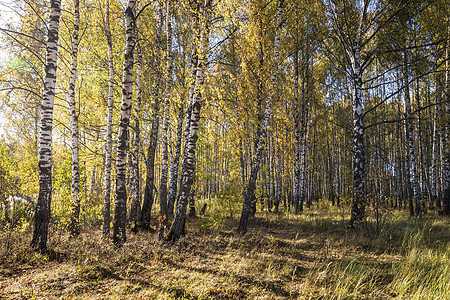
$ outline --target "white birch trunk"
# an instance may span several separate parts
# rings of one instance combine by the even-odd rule
[[[432,199],[431,200],[435,203],[438,210],[441,209],[441,202],[438,196],[437,183],[438,174],[437,173],[437,160],[438,154],[437,131],[437,120],[438,116],[437,115],[437,110],[435,106],[434,111],[433,125],[432,140],[431,166],[432,170],[431,171],[431,195]]]
[[[276,180],[275,178],[276,184],[276,191],[274,207],[275,207],[275,212],[278,212],[281,199],[282,185],[282,178],[281,178],[283,171],[282,173],[282,169],[281,156],[279,146],[277,146],[277,152],[276,150],[277,160],[277,165]]]
[[[69,89],[68,94],[71,120],[72,140],[72,211],[70,229],[70,234],[73,236],[78,236],[80,232],[79,223],[80,208],[79,189],[79,182],[80,178],[79,169],[79,142],[78,144],[79,135],[78,116],[76,110],[75,91],[77,76],[77,59],[79,40],[79,25],[80,21],[79,8],[79,0],[73,0],[74,6],[74,23],[72,43],[72,48],[71,71],[69,82]]]
[[[135,40],[135,16],[134,12],[135,6],[135,0],[128,0],[127,7],[125,11],[126,31],[126,42],[124,60],[122,84],[122,97],[120,121],[119,126],[117,148],[116,171],[115,213],[113,227],[113,242],[118,245],[122,245],[126,240],[126,202],[127,198],[126,185],[126,162],[128,146],[128,130],[131,108],[133,78],[132,77],[134,57],[133,59]]]
[[[293,125],[294,139],[294,162],[293,195],[293,200],[296,214],[300,213],[299,207],[300,199],[301,165],[300,137],[300,133],[299,110],[298,105],[299,107],[299,69],[298,65],[299,63],[299,59],[298,54],[299,50],[297,48],[295,56],[294,69],[295,74],[294,77],[294,82],[295,94],[293,106],[294,112]]]
[[[190,129],[192,110],[195,94],[195,88],[197,83],[194,79],[189,89],[188,97],[188,103],[186,111],[186,121],[184,133],[184,142],[183,149],[187,149],[189,139]],[[200,29],[199,25],[200,21],[200,9],[202,4],[199,0],[194,6],[194,23],[193,28],[194,34],[194,40],[201,40],[199,35]],[[193,47],[192,62],[193,60],[192,69],[192,78],[196,78],[199,60],[199,52],[198,47],[200,46],[196,43],[194,43]],[[186,157],[187,152],[183,151],[181,165],[185,164]],[[181,194],[176,192],[175,192],[177,200]],[[181,179],[182,179],[181,175],[179,180],[178,185],[181,186]]]
[[[418,153],[419,151],[418,159],[418,163],[420,163],[420,167],[417,172],[420,174],[421,192],[420,198],[422,199],[427,196],[429,196],[429,192],[428,181],[427,175],[425,171],[426,169],[426,165],[424,157],[426,154],[424,148],[424,140],[422,132],[422,118],[420,110],[421,109],[420,102],[419,81],[417,78],[415,88],[415,97],[417,105],[417,110],[418,126],[417,130],[418,140]],[[419,171],[420,168],[420,172]]]
[[[111,221],[110,212],[111,179],[111,168],[112,146],[112,121],[113,117],[114,95],[114,76],[113,53],[109,16],[109,0],[107,0],[105,8],[105,23],[104,28],[107,41],[108,65],[108,73],[109,77],[108,84],[107,113],[107,129],[106,133],[105,158],[104,192],[103,222],[103,237],[108,237],[110,233],[110,225]]]
[[[359,47],[355,47],[354,49],[348,50],[351,60],[353,87],[352,93],[353,103],[353,149],[354,155],[353,194],[353,198],[350,225],[352,227],[364,220],[365,212],[365,160],[364,137],[363,112],[362,85],[362,72],[360,58],[360,51]]]
[[[445,104],[442,105],[442,115],[443,127],[441,139],[442,161],[441,159],[442,167],[442,175],[443,213],[445,215],[450,215],[450,147],[449,143],[450,137],[450,61],[449,63],[450,55],[450,25],[448,25],[447,30],[446,57],[445,87]]]
[[[438,139],[438,128],[439,112],[438,107],[440,107],[440,103],[433,106],[433,118],[432,122],[433,126],[432,139],[431,165],[431,193],[432,201],[435,203],[438,210],[442,208],[438,190],[438,158],[439,154]],[[439,74],[436,73],[435,80],[436,89],[435,96],[435,103],[439,103],[441,101],[441,97],[442,87]]]
[[[406,137],[409,156],[411,167],[411,177],[413,184],[413,194],[414,198],[415,212],[416,216],[421,217],[421,206],[420,202],[421,198],[421,193],[419,183],[415,153],[414,136],[413,121],[411,113],[410,92],[409,88],[408,63],[408,59],[406,49],[403,53],[403,72],[404,94],[405,105],[406,121]]]
[[[306,199],[307,185],[307,143],[308,123],[309,115],[308,102],[309,66],[309,59],[310,58],[306,57],[304,63],[302,74],[302,101],[301,108],[302,106],[300,123],[301,127],[300,134],[300,147],[299,151],[300,159],[299,187],[299,195],[298,202],[296,206],[296,212],[297,214],[302,212],[304,203]]]
[[[172,162],[170,177],[169,189],[168,206],[168,212],[169,218],[173,216],[174,207],[177,191],[178,173],[179,169],[180,157],[181,153],[182,135],[183,130],[184,108],[180,106],[179,111],[177,131],[177,140],[176,145],[175,156]]]
[[[166,54],[167,64],[166,83],[165,94],[164,113],[163,120],[162,143],[161,175],[160,186],[160,213],[162,220],[160,221],[166,224],[167,222],[168,207],[167,198],[168,165],[168,147],[169,113],[171,93],[172,83],[172,34],[171,21],[172,1],[168,0],[167,3],[166,26],[167,24]]]
[[[31,243],[31,247],[44,251],[47,249],[48,228],[50,219],[50,207],[52,195],[51,166],[52,166],[51,157],[52,136],[53,104],[55,92],[57,63],[57,45],[58,41],[59,21],[61,10],[61,0],[50,0],[50,14],[49,18],[47,47],[45,73],[44,88],[41,109],[41,113],[39,139],[39,154],[38,158],[39,178],[39,195],[35,211],[33,237]]]
[[[173,222],[168,237],[169,240],[177,240],[184,232],[184,228],[186,216],[186,212],[191,188],[194,178],[194,170],[195,156],[198,137],[202,92],[202,88],[205,78],[205,67],[207,59],[209,32],[209,19],[211,11],[212,0],[206,0],[203,9],[204,7],[203,21],[204,23],[202,35],[196,74],[195,85],[193,93],[193,99],[192,112],[190,116],[190,126],[189,134],[183,156],[184,157],[182,165],[181,174],[180,195],[176,206],[176,210]]]
[[[133,160],[132,168],[131,185],[131,190],[132,200],[130,209],[129,222],[137,222],[140,215],[141,209],[140,179],[139,157],[140,149],[140,123],[139,123],[141,107],[141,88],[142,66],[142,56],[141,49],[139,45],[137,45],[136,50],[137,54],[136,87],[136,101],[137,103],[135,111],[135,120],[134,137]]]

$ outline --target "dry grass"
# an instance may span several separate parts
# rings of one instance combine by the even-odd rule
[[[110,299],[393,299],[450,299],[449,245],[450,235],[448,220],[437,216],[430,216],[421,220],[409,219],[400,212],[385,216],[378,229],[370,222],[361,230],[348,230],[339,210],[332,208],[309,210],[301,216],[285,214],[259,214],[251,222],[251,228],[245,236],[236,235],[237,220],[215,214],[201,218],[190,219],[187,225],[188,234],[175,244],[158,243],[155,235],[147,233],[129,234],[127,243],[121,248],[115,248],[110,241],[102,241],[100,229],[85,229],[79,238],[72,239],[62,230],[52,229],[49,242],[50,253],[44,255],[31,251],[28,246],[31,233],[27,226],[13,230],[0,229],[0,299],[66,299],[75,298]]]

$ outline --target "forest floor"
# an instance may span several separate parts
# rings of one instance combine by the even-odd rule
[[[450,227],[448,219],[431,213],[419,220],[397,211],[384,211],[377,227],[375,220],[369,220],[361,229],[347,229],[347,220],[343,219],[341,208],[307,209],[301,217],[285,213],[259,213],[251,220],[248,233],[242,237],[236,233],[238,219],[212,213],[203,217],[189,219],[186,226],[187,235],[174,244],[158,242],[155,234],[146,233],[128,234],[128,240],[122,248],[115,248],[110,241],[102,239],[100,228],[85,228],[79,238],[71,239],[65,231],[52,228],[49,238],[49,253],[44,255],[32,251],[29,247],[32,229],[26,226],[12,230],[0,229],[0,299],[69,299],[73,298],[106,299],[450,299]]]

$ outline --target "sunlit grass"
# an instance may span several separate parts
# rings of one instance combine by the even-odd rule
[[[383,213],[378,225],[370,213],[366,224],[355,230],[347,229],[348,219],[345,209],[320,205],[298,216],[282,211],[278,213],[259,212],[251,221],[248,233],[244,237],[236,234],[239,211],[220,213],[220,207],[210,207],[205,216],[187,220],[187,235],[175,244],[160,243],[155,236],[149,233],[129,234],[127,243],[121,248],[114,247],[110,241],[101,239],[101,231],[96,228],[85,228],[79,238],[71,239],[62,229],[52,227],[49,243],[51,251],[45,255],[34,252],[29,248],[31,229],[25,226],[12,230],[1,228],[0,233],[0,298],[74,298],[193,299],[448,299],[450,295],[449,247],[450,235],[448,219],[435,215],[425,217],[421,220],[412,219],[402,212],[392,211]]]

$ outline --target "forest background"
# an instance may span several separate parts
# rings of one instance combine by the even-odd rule
[[[449,116],[450,112],[449,17],[450,4],[447,0],[425,1],[325,1],[289,0],[267,1],[111,1],[20,1],[3,2],[1,33],[2,59],[0,78],[1,92],[0,195],[5,283],[24,262],[52,260],[72,266],[79,254],[93,260],[94,254],[60,249],[64,242],[77,250],[86,239],[96,241],[93,250],[114,242],[106,257],[124,257],[120,246],[141,249],[150,243],[159,253],[152,256],[156,261],[177,255],[169,242],[192,241],[191,248],[209,243],[216,237],[223,240],[212,245],[220,250],[222,242],[231,247],[219,257],[234,252],[258,255],[278,246],[276,256],[293,255],[273,269],[274,258],[263,260],[261,281],[269,297],[296,297],[326,293],[331,298],[347,297],[438,297],[448,295],[448,215],[450,211]],[[232,281],[219,288],[194,291],[181,282],[182,292],[167,285],[162,292],[172,296],[211,297],[252,297],[252,284],[237,275],[238,289]],[[383,268],[378,261],[369,267],[354,257],[368,255],[357,246],[372,248],[388,262]],[[308,248],[298,245],[299,230],[314,251],[310,258],[316,264],[300,267]],[[93,279],[114,280],[114,271],[93,268]],[[411,264],[421,257],[429,260],[412,271]],[[304,289],[297,287],[297,278],[309,278]],[[142,282],[136,291],[124,291],[138,294],[150,288]],[[350,245],[356,249],[349,260],[343,254]],[[144,270],[136,252],[129,259]],[[344,285],[335,288],[327,284],[338,278]],[[31,241],[32,248],[42,250],[43,257],[24,246]],[[406,280],[403,276],[422,278],[429,278],[422,282]],[[29,239],[12,242],[23,232]]]

